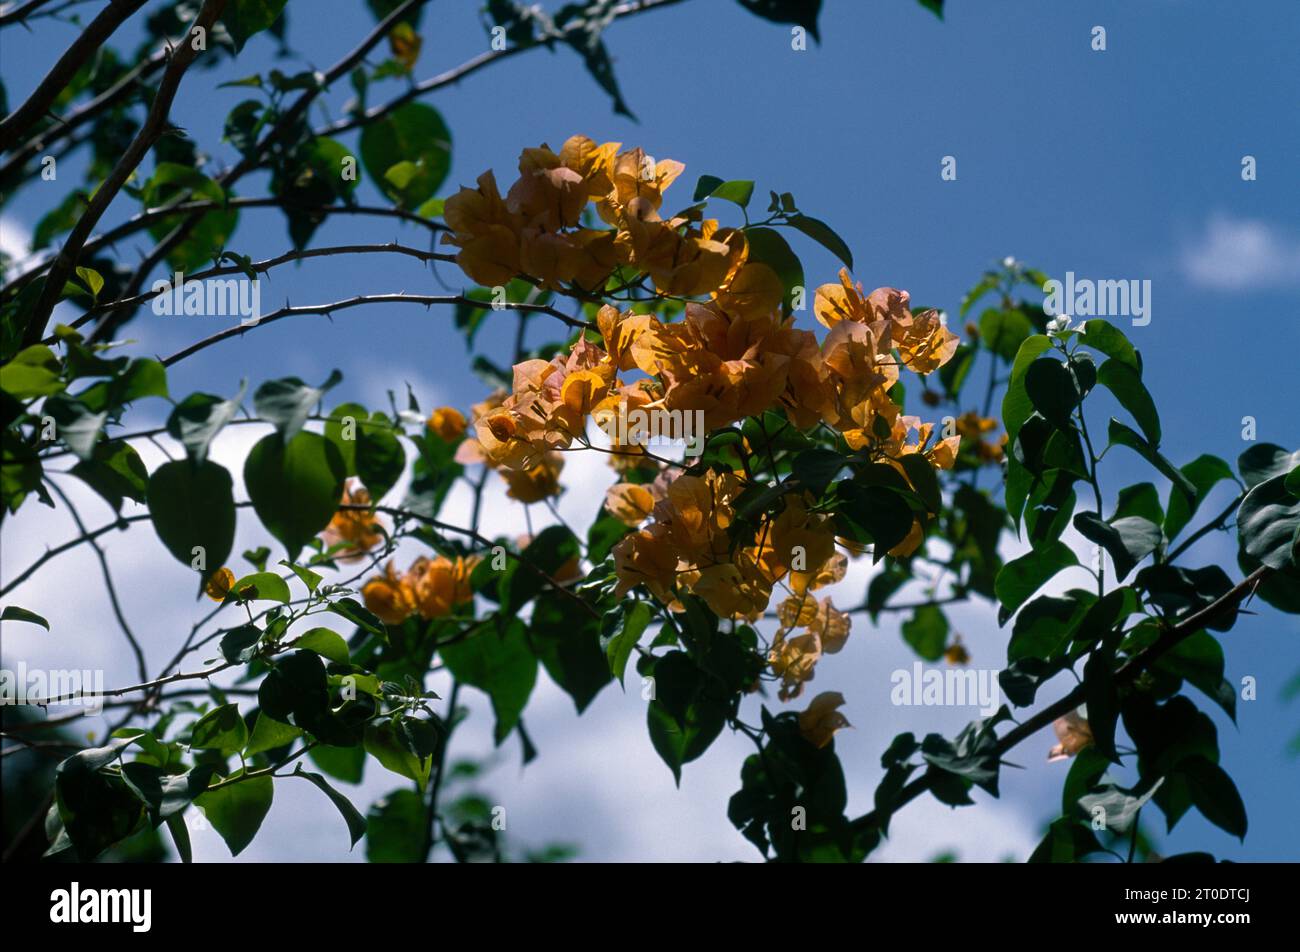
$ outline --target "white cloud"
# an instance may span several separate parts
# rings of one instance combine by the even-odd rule
[[[1291,287],[1300,285],[1300,237],[1268,222],[1217,215],[1208,221],[1202,235],[1184,249],[1181,261],[1182,270],[1188,279],[1198,286],[1215,290],[1232,290],[1268,287]]]

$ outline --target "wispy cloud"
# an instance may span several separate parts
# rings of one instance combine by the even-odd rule
[[[1184,249],[1181,261],[1182,272],[1194,285],[1215,290],[1236,290],[1245,288],[1286,287],[1300,286],[1300,236],[1266,221],[1216,215],[1208,221],[1202,234]]]

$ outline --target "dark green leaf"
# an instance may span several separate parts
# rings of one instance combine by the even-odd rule
[[[331,801],[343,817],[348,828],[350,839],[351,848],[367,833],[367,821],[356,809],[350,801],[331,786],[325,778],[319,774],[303,770],[301,764],[296,764],[293,776],[300,777],[309,781],[321,790]]]
[[[1160,526],[1140,516],[1132,516],[1106,521],[1093,512],[1080,512],[1074,516],[1074,527],[1086,538],[1103,547],[1111,557],[1115,567],[1117,581],[1122,581],[1130,574],[1137,564],[1153,552],[1163,540]]]
[[[231,477],[225,468],[215,463],[180,460],[163,464],[150,477],[147,500],[153,525],[164,545],[182,563],[199,569],[205,578],[223,566],[232,549],[236,521]]]
[[[279,434],[271,434],[259,441],[248,454],[244,470],[244,480],[255,510],[265,527],[285,545],[290,559],[295,560],[301,548],[330,522],[341,499],[345,477],[345,467],[336,447],[319,434],[301,431],[285,444]]]
[[[1070,548],[1058,541],[1005,564],[998,574],[995,584],[995,591],[1000,603],[999,620],[1002,624],[1032,595],[1044,584],[1063,569],[1078,564],[1077,558]]]
[[[789,217],[788,224],[797,229],[820,244],[834,255],[850,269],[853,269],[853,259],[851,251],[843,239],[826,223],[810,216],[800,214]]]
[[[1287,475],[1283,473],[1256,484],[1242,502],[1237,514],[1237,524],[1241,544],[1246,553],[1260,562],[1275,569],[1283,570],[1297,565],[1295,552],[1297,533],[1300,529],[1300,499],[1290,493],[1285,486]]]
[[[490,696],[496,718],[494,737],[497,744],[501,743],[518,722],[534,686],[537,674],[537,659],[528,648],[524,625],[516,618],[501,631],[485,628],[468,637],[439,649],[440,656],[453,676],[463,683],[479,688]]]

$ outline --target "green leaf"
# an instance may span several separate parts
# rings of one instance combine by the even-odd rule
[[[1074,516],[1074,526],[1084,537],[1104,548],[1111,557],[1115,567],[1117,581],[1123,581],[1140,561],[1152,553],[1161,543],[1163,536],[1159,526],[1147,519],[1139,516],[1132,516],[1106,521],[1093,512],[1080,512]]]
[[[942,511],[943,503],[940,486],[934,466],[921,453],[909,453],[900,458],[899,463],[905,471],[912,486],[929,511],[936,514]]]
[[[1288,451],[1282,447],[1271,443],[1262,443],[1251,447],[1240,455],[1238,461],[1238,469],[1248,489],[1274,477],[1288,473],[1300,464],[1300,450],[1293,452]]]
[[[144,502],[147,496],[148,472],[138,454],[132,446],[123,440],[101,442],[96,445],[90,459],[78,462],[71,471],[95,490],[116,511],[120,511],[123,498],[129,498],[137,502]]]
[[[499,582],[498,593],[504,616],[511,617],[547,585],[542,573],[550,577],[560,568],[579,554],[578,541],[565,526],[550,526],[543,530],[531,541],[518,558],[510,561]]]
[[[450,167],[451,134],[440,113],[428,105],[412,102],[402,106],[375,122],[365,125],[360,138],[361,157],[366,171],[379,189],[402,208],[414,209],[433,196],[445,179]],[[415,167],[402,186],[394,183],[387,174],[393,167],[404,162],[412,163]]]
[[[932,777],[936,769],[967,783],[977,785],[994,796],[998,796],[999,755],[997,751],[997,737],[992,727],[1007,715],[1005,711],[991,718],[970,722],[952,742],[938,734],[928,734],[921,743],[922,758],[934,768],[930,771]]]
[[[724,199],[745,208],[751,199],[754,187],[754,182],[741,180],[724,181],[711,176],[702,176],[697,185],[694,201],[698,202],[706,198],[713,197]],[[707,185],[708,190],[703,192]]]
[[[206,789],[215,769],[211,764],[200,764],[181,774],[165,775],[159,767],[144,762],[123,763],[122,776],[127,785],[149,809],[151,822],[155,825],[181,813]]]
[[[360,732],[355,723],[351,723],[332,710],[327,674],[321,658],[312,651],[294,650],[291,654],[276,659],[272,669],[263,680],[257,693],[262,714],[303,729],[324,743],[339,746],[352,746],[360,740]]]
[[[819,447],[815,447],[804,451],[795,456],[791,464],[793,475],[800,485],[819,497],[823,494],[834,479],[846,466],[847,462],[843,456],[834,450]]]
[[[572,698],[578,713],[582,713],[603,687],[611,682],[609,662],[600,645],[600,628],[596,619],[584,617],[574,612],[572,603],[560,593],[544,593],[535,600],[527,633],[532,648],[553,681]]]
[[[931,604],[916,609],[911,619],[902,624],[901,629],[903,640],[923,659],[934,661],[942,656],[947,644],[949,626],[946,617],[940,608]]]
[[[248,734],[245,722],[236,704],[226,704],[213,709],[198,720],[191,729],[191,747],[195,749],[207,749],[224,751],[230,753],[242,750],[248,741]]]
[[[593,564],[598,564],[604,561],[616,543],[633,530],[619,519],[609,515],[601,515],[592,524],[587,533],[587,560]]]
[[[1061,570],[1079,564],[1072,549],[1057,540],[1048,545],[1005,564],[999,572],[995,581],[995,592],[1001,605],[999,612],[999,624],[1003,624],[1026,600]]]
[[[327,610],[352,622],[364,630],[383,639],[387,639],[387,632],[384,623],[375,615],[354,599],[344,598],[332,602],[327,606]]]
[[[396,435],[392,424],[384,414],[376,412],[369,421],[360,424],[356,434],[355,464],[358,476],[370,493],[373,502],[379,503],[400,478],[405,469],[406,453]]]
[[[176,405],[169,417],[167,424],[168,433],[184,445],[190,458],[200,463],[205,460],[212,440],[238,411],[246,389],[246,383],[242,383],[239,391],[230,401],[210,394],[198,393],[192,394]]]
[[[1085,856],[1102,851],[1102,846],[1090,828],[1070,819],[1062,817],[1052,822],[1045,837],[1027,860],[1031,863],[1073,863]]]
[[[257,646],[264,632],[255,625],[251,623],[238,627],[226,633],[220,641],[220,650],[226,661],[234,664],[247,663],[257,654]]]
[[[793,309],[795,296],[801,292],[806,299],[807,291],[802,264],[786,240],[774,229],[766,227],[748,227],[744,231],[749,251],[748,260],[765,264],[775,272],[785,290],[784,306],[787,313]]]
[[[344,462],[346,474],[351,477],[357,475],[356,462],[357,429],[369,418],[369,411],[362,405],[355,403],[345,403],[335,408],[329,415],[324,428],[324,434],[337,448]]]
[[[1300,528],[1300,499],[1290,493],[1285,484],[1288,476],[1284,473],[1272,477],[1254,486],[1242,502],[1237,514],[1238,531],[1242,546],[1247,554],[1274,569],[1283,570],[1297,565],[1296,546],[1297,532]]]
[[[215,463],[180,460],[163,464],[150,477],[147,495],[147,502],[154,528],[168,550],[184,564],[193,566],[196,558],[201,556],[201,573],[206,578],[223,566],[232,549],[236,522],[231,476],[225,468]]]
[[[51,349],[47,345],[37,344],[28,347],[17,353],[12,360],[0,367],[0,389],[19,400],[59,393],[66,385],[61,377],[61,364]]]
[[[1139,373],[1126,363],[1112,358],[1104,362],[1097,372],[1097,382],[1108,388],[1123,407],[1131,413],[1152,447],[1158,447],[1162,436],[1159,418],[1154,402],[1142,381]]]
[[[836,525],[842,534],[858,542],[873,543],[873,561],[878,562],[910,532],[914,519],[912,509],[900,493],[884,486],[863,486],[855,481],[842,481],[837,486]]]
[[[1139,434],[1115,418],[1111,418],[1108,430],[1108,437],[1110,445],[1122,445],[1133,449],[1168,479],[1190,500],[1196,499],[1196,487],[1187,476],[1177,469]]]
[[[1062,816],[1067,817],[1074,817],[1079,809],[1078,800],[1095,786],[1112,763],[1097,751],[1095,747],[1083,747],[1076,755],[1068,773],[1062,792]]]
[[[284,723],[259,712],[249,740],[243,752],[245,758],[286,746],[302,735],[302,729]],[[313,748],[312,753],[320,748]]]
[[[328,524],[336,511],[343,493],[345,466],[335,446],[319,434],[301,431],[285,444],[279,434],[270,434],[255,445],[248,455],[244,470],[244,480],[255,511],[268,531],[285,545],[290,559],[295,560],[302,547]]]
[[[339,747],[321,744],[311,749],[308,756],[326,775],[347,783],[358,784],[362,782],[367,755],[363,745],[348,747]]]
[[[1190,500],[1182,493],[1171,493],[1163,527],[1166,537],[1172,540],[1184,529],[1209,494],[1210,490],[1222,480],[1234,481],[1234,474],[1226,462],[1215,456],[1204,454],[1181,468],[1181,472],[1192,483],[1196,495]]]
[[[20,621],[39,625],[49,631],[50,627],[49,623],[45,618],[34,612],[18,606],[10,605],[4,607],[0,614],[0,621]]]
[[[170,833],[179,858],[183,864],[190,864],[193,860],[191,843],[188,828],[182,815],[177,813],[167,818],[165,822]]]
[[[84,862],[92,860],[107,848],[131,834],[140,823],[144,813],[144,805],[119,777],[101,773],[100,769],[118,759],[124,750],[136,738],[117,738],[104,747],[83,750],[61,762],[55,772],[55,799],[58,815],[79,859]]]
[[[1179,761],[1177,769],[1186,779],[1193,803],[1208,820],[1227,832],[1243,840],[1248,828],[1245,806],[1232,779],[1220,766],[1203,756],[1193,756]]]
[[[1044,335],[1035,335],[1025,339],[1016,353],[1002,405],[1003,423],[1008,435],[1008,444],[1013,446],[1020,429],[1033,413],[1034,405],[1025,388],[1024,378],[1029,368],[1041,354],[1052,347],[1051,339]]]
[[[490,696],[496,719],[494,738],[498,746],[517,724],[535,684],[537,673],[537,659],[529,649],[523,624],[515,617],[501,632],[485,628],[455,643],[442,646],[438,652],[451,674],[460,681],[478,688]]]
[[[822,0],[739,0],[742,6],[757,16],[776,23],[795,24],[804,28],[819,43],[818,18],[821,10]]]
[[[426,787],[432,766],[432,757],[419,757],[402,741],[397,727],[389,720],[378,723],[372,723],[366,727],[364,742],[365,750],[386,768],[413,781],[422,789]]]
[[[1165,519],[1158,492],[1152,483],[1145,482],[1122,488],[1120,491],[1113,518],[1120,518],[1130,516],[1140,516],[1158,525]],[[1181,494],[1174,497],[1181,499]]]
[[[312,651],[333,662],[340,664],[349,664],[350,656],[346,642],[338,633],[323,627],[317,627],[311,629],[293,642],[294,647]]]
[[[196,798],[195,803],[226,843],[233,856],[237,856],[251,843],[272,805],[275,784],[269,774],[228,783],[216,789],[211,789]],[[231,778],[241,778],[246,771],[240,770]]]
[[[1236,691],[1233,685],[1224,679],[1224,656],[1222,646],[1216,638],[1207,632],[1199,631],[1180,641],[1156,659],[1153,666],[1156,670],[1184,679],[1218,704],[1235,720],[1236,700]]]
[[[1013,663],[1030,658],[1046,662],[1059,660],[1065,653],[1073,634],[1096,600],[1092,593],[1076,589],[1067,593],[1065,597],[1055,596],[1041,596],[1026,603],[1017,616],[1007,651],[1008,661]],[[1037,674],[1045,673],[1045,669],[1040,666],[1032,669]]]
[[[293,776],[308,780],[326,795],[342,815],[348,828],[350,839],[350,847],[355,847],[356,843],[367,833],[367,821],[356,809],[350,801],[335,789],[319,774],[303,770],[301,764],[296,764]]]
[[[606,655],[611,674],[622,684],[628,659],[652,618],[651,606],[645,601],[627,601],[606,613],[603,620],[600,644]]]
[[[847,243],[825,222],[807,215],[799,214],[788,218],[788,224],[816,241],[833,254],[851,270],[853,267],[853,257]]]
[[[264,382],[254,394],[254,406],[259,415],[273,424],[286,441],[291,440],[301,429],[312,410],[321,400],[324,394],[342,381],[342,375],[336,368],[319,387],[309,386],[297,377],[290,377]]]
[[[981,340],[986,348],[1009,363],[1014,360],[1023,344],[1033,334],[1033,326],[1028,316],[1018,309],[1004,309],[991,308],[985,310],[981,315],[979,325]]]
[[[107,412],[94,412],[80,401],[65,394],[56,394],[48,398],[43,405],[43,412],[55,421],[59,439],[83,462],[92,459],[101,432],[108,416]]]
[[[702,755],[721,732],[726,718],[727,703],[714,691],[708,678],[684,652],[674,651],[662,656],[654,666],[655,699],[648,705],[647,721],[650,739],[656,751],[670,768],[679,785],[682,766]]]
[[[271,600],[287,605],[291,602],[291,595],[288,586],[282,577],[272,572],[258,572],[243,577],[234,583],[225,598],[226,603],[260,600]]]
[[[281,14],[288,0],[229,0],[221,18],[234,43],[236,52],[241,51],[244,45],[251,36],[269,28]]]
[[[1024,378],[1025,390],[1035,409],[1058,429],[1067,430],[1072,429],[1071,415],[1080,402],[1080,395],[1073,376],[1063,363],[1051,359],[1035,360],[1029,367]]]
[[[100,273],[92,268],[79,266],[75,270],[76,274],[84,283],[91,293],[92,298],[97,302],[99,293],[104,284],[104,279]]]
[[[1140,375],[1141,363],[1136,351],[1123,333],[1104,319],[1096,318],[1084,322],[1079,340],[1083,344],[1099,351],[1108,357],[1125,365]]]
[[[427,831],[427,810],[420,795],[411,790],[401,789],[392,792],[375,803],[368,812],[366,858],[370,863],[416,863],[425,861],[424,842]]]
[[[313,571],[288,560],[280,560],[280,564],[290,569],[294,574],[307,588],[310,593],[315,593],[320,584],[323,579],[321,575]]]

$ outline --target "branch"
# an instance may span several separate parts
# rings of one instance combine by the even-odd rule
[[[375,303],[403,303],[430,306],[438,304],[462,304],[481,309],[494,309],[492,304],[459,295],[417,295],[401,293],[374,295],[359,295],[352,298],[322,305],[286,306],[261,318],[255,323],[247,325],[235,325],[201,340],[162,360],[163,366],[170,366],[208,347],[235,336],[241,336],[248,331],[290,316],[311,315],[329,315],[334,311]],[[590,329],[592,325],[574,318],[554,308],[543,305],[515,303],[496,304],[496,309],[533,311],[548,314],[575,328]]]
[[[315,135],[334,135],[351,130],[386,116],[407,103],[436,90],[455,83],[494,62],[547,45],[541,41],[528,45],[523,45],[484,52],[451,69],[412,86],[403,93],[386,103],[368,110],[364,114],[337,121],[316,131]],[[618,19],[677,4],[684,0],[634,0],[613,8],[608,15],[610,23]]]
[[[1238,508],[1248,492],[1244,490],[1216,517],[1196,531],[1165,557],[1164,562],[1172,563],[1198,540],[1211,531],[1223,527],[1227,520]]]
[[[168,52],[164,49],[137,65],[106,90],[66,117],[55,117],[54,125],[36,134],[25,143],[15,149],[0,167],[0,181],[4,181],[9,175],[14,174],[33,156],[53,142],[70,136],[73,131],[97,116],[120,99],[140,80],[148,79],[166,64]]]
[[[28,321],[23,338],[25,347],[39,342],[52,312],[93,228],[128,179],[163,132],[172,104],[185,72],[197,55],[192,39],[197,29],[208,31],[224,9],[227,0],[204,0],[204,4],[182,43],[173,54],[161,80],[158,91],[143,126],[111,173],[97,189],[86,210],[72,230],[52,266],[34,311]]]
[[[14,143],[45,113],[76,74],[118,27],[144,4],[144,0],[110,0],[109,4],[96,16],[59,59],[24,102],[0,123],[0,142],[7,148]]]
[[[100,235],[87,240],[82,250],[83,254],[90,254],[143,230],[156,221],[192,212],[205,212],[235,208],[250,208],[283,207],[319,215],[345,214],[366,215],[395,218],[420,225],[434,232],[447,231],[447,226],[402,209],[379,206],[356,205],[322,206],[314,207],[290,205],[279,197],[251,198],[230,198],[223,201],[202,200],[148,209],[137,214],[121,224]],[[0,296],[4,296],[51,267],[55,259],[48,259],[33,266],[0,288]]]
[[[0,14],[0,27],[7,26],[23,21],[40,7],[51,1],[49,0],[28,0],[9,11]]]
[[[147,514],[125,517],[120,517],[112,522],[90,532],[85,532],[81,535],[46,551],[9,583],[0,588],[0,596],[4,596],[21,584],[50,559],[83,543],[93,540],[114,529],[124,529],[127,523],[149,520],[151,516]]]
[[[143,679],[147,677],[147,666],[142,648],[125,617],[110,571],[107,559],[103,549],[95,539],[87,537],[86,541],[90,544],[96,554],[112,609],[122,631],[136,659],[139,677]],[[52,480],[45,481],[65,504],[77,528],[83,536],[87,535],[85,526],[76,508],[65,492]]]
[[[1161,655],[1246,598],[1264,578],[1274,571],[1269,566],[1261,566],[1213,603],[1169,629],[1151,646],[1131,658],[1115,672],[1116,681],[1130,682]],[[1001,756],[1027,738],[1083,704],[1086,698],[1086,686],[1081,683],[1062,698],[1018,725],[997,741],[996,752]],[[927,773],[908,784],[901,790],[891,810],[891,815],[930,788],[932,775]],[[851,826],[857,832],[877,826],[879,818],[874,810],[853,820]]]
[[[374,244],[335,246],[286,252],[278,256],[251,263],[248,268],[257,273],[265,273],[272,268],[289,262],[341,254],[364,254],[387,253],[405,255],[424,261],[433,260],[455,262],[455,255],[426,251],[392,242],[385,244]],[[93,307],[69,325],[78,329],[98,314],[118,308],[135,307],[170,291],[170,287],[166,290],[154,290],[131,297],[103,303]],[[186,281],[201,281],[220,276],[246,273],[246,269],[238,265],[226,265],[191,274],[186,277]],[[47,338],[45,343],[52,343],[55,338]]]

